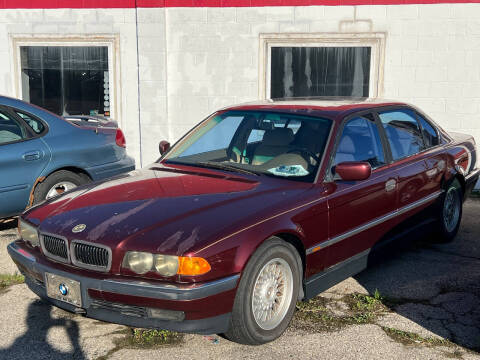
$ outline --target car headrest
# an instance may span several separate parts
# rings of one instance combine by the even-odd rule
[[[275,129],[266,131],[263,138],[263,145],[276,146],[285,146],[289,144],[293,141],[294,135],[292,129],[288,128],[277,128]]]
[[[355,146],[352,139],[349,135],[343,135],[338,148],[337,152],[344,153],[354,154],[355,152]]]

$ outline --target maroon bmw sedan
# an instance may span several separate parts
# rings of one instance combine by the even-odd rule
[[[222,333],[231,340],[246,344],[262,344],[280,336],[292,318],[297,300],[306,300],[344,279],[365,269],[371,250],[405,233],[405,222],[421,213],[434,224],[437,241],[451,241],[459,229],[463,202],[478,178],[475,143],[471,136],[446,132],[417,108],[401,103],[364,99],[356,101],[269,101],[226,108],[209,116],[171,147],[165,140],[160,143],[161,156],[158,161],[140,170],[72,190],[28,210],[19,219],[20,238],[9,245],[8,250],[32,291],[60,308],[100,320],[144,328],[157,328],[204,334]],[[417,225],[410,225],[406,230],[418,230]]]

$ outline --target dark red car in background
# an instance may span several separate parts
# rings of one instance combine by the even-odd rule
[[[231,340],[247,344],[261,344],[277,338],[286,328],[294,312],[296,300],[307,300],[338,282],[364,269],[371,249],[405,231],[404,221],[426,211],[436,224],[436,238],[440,241],[451,241],[458,230],[462,214],[462,204],[478,178],[475,143],[471,136],[445,132],[420,110],[402,103],[363,99],[346,102],[305,101],[270,101],[231,107],[212,114],[171,147],[164,141],[160,143],[162,157],[154,164],[112,179],[77,188],[26,211],[19,220],[20,239],[10,244],[8,250],[34,292],[61,308],[93,318],[137,327],[158,328],[207,334],[223,333]],[[418,229],[412,224],[406,230]]]

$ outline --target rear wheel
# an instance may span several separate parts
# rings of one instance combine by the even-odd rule
[[[228,339],[239,343],[253,345],[266,343],[279,337],[286,329],[293,315],[299,292],[302,263],[295,248],[290,244],[276,237],[272,237],[259,247],[246,266],[238,287],[231,318],[229,329],[225,335]]]
[[[442,196],[440,204],[437,210],[437,220],[438,226],[434,242],[447,243],[453,241],[459,229],[462,217],[463,195],[461,184],[457,179],[454,179],[448,186],[445,192]]]
[[[69,171],[65,170],[60,170],[48,176],[44,181],[37,185],[34,192],[34,204],[38,203],[46,199],[52,198],[61,194],[76,187],[84,184],[89,181],[86,176]]]

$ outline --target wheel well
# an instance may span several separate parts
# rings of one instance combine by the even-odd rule
[[[302,271],[303,271],[302,278],[304,278],[306,263],[306,251],[304,246],[301,240],[296,236],[292,234],[288,233],[280,233],[274,235],[278,237],[294,246],[298,253],[301,259],[303,268]]]
[[[34,202],[34,193],[37,186],[44,181],[47,177],[56,172],[63,170],[69,171],[75,173],[84,177],[86,181],[91,181],[92,179],[90,175],[84,170],[76,167],[71,166],[69,167],[65,167],[56,169],[52,171],[47,175],[37,178],[30,192],[28,204],[26,208],[29,208]]]
[[[80,175],[85,177],[87,179],[85,180],[91,181],[92,179],[90,175],[84,170],[80,168],[71,166],[67,167],[65,167],[56,169],[53,171],[52,171],[47,175],[44,177],[46,178],[52,174],[59,171],[63,170],[72,172]]]

